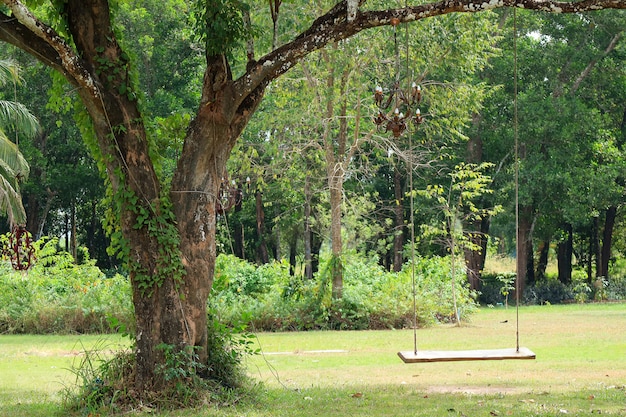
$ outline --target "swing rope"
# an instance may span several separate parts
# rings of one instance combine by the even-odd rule
[[[519,148],[518,144],[519,140],[518,117],[518,71],[517,48],[517,15],[516,8],[513,8],[513,38],[514,60],[513,73],[514,71],[514,118],[513,122],[514,128],[514,137],[515,179],[515,219],[516,241],[516,278],[515,282],[516,292],[516,350],[518,353],[520,348],[519,315],[520,293],[521,286],[520,281],[521,271],[519,259],[519,243],[520,239],[519,224]]]

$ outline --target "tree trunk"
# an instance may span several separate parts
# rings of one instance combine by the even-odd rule
[[[298,237],[297,233],[293,233],[289,248],[289,259],[290,271],[290,275],[293,276],[296,274],[297,264],[297,247]]]
[[[330,188],[331,224],[331,263],[330,268],[332,279],[332,299],[341,299],[343,291],[343,276],[342,253],[342,235],[341,231],[342,201],[342,176],[339,175],[329,178]]]
[[[476,250],[464,249],[464,255],[466,267],[467,278],[471,289],[476,290],[480,290],[481,284],[481,276],[485,265],[490,223],[489,217],[485,216],[478,222],[468,225],[466,229],[471,230],[467,234],[471,244],[479,249]],[[471,231],[473,229],[477,229],[479,230]]]
[[[257,249],[257,263],[261,264],[265,264],[269,263],[269,254],[266,243],[265,238],[265,214],[263,204],[262,193],[257,190],[255,194],[256,218]]]
[[[403,254],[405,237],[404,210],[404,190],[402,186],[402,175],[397,166],[394,168],[394,195],[395,199],[394,212],[394,233],[393,256],[393,272],[400,272],[402,269],[404,258]]]
[[[70,235],[70,244],[69,251],[73,258],[76,263],[77,259],[77,237],[76,214],[76,202],[73,198],[71,202],[70,225],[71,230]]]
[[[489,217],[483,216],[480,221],[473,222],[465,226],[463,230],[469,230],[466,234],[472,246],[478,248],[477,250],[468,249],[464,249],[464,255],[466,267],[466,273],[468,281],[472,290],[480,290],[481,286],[481,275],[485,265],[490,223]],[[479,164],[483,161],[483,143],[482,138],[478,133],[469,139],[466,150],[466,157],[468,163]],[[480,113],[475,113],[472,118],[472,124],[479,132],[482,119]]]
[[[602,236],[603,236],[599,253],[600,260],[598,264],[598,269],[596,274],[597,278],[602,277],[608,278],[609,270],[609,265],[611,257],[611,251],[612,239],[616,216],[617,216],[617,206],[612,206],[606,209],[604,226]]]
[[[239,258],[245,260],[245,251],[244,226],[240,214],[242,210],[243,202],[243,193],[239,193],[239,198],[236,199],[234,209],[234,214],[232,218],[233,228],[233,247],[234,255]]]
[[[313,257],[312,246],[313,236],[311,226],[311,203],[312,195],[309,175],[305,176],[304,193],[304,232],[303,236],[304,250],[304,278],[311,280],[313,277]]]
[[[587,265],[587,282],[592,285],[594,278],[593,280],[594,259],[597,263],[597,243],[598,235],[597,231],[598,219],[599,218],[595,217],[592,220],[592,224],[589,231],[588,240],[589,241],[588,245],[587,256],[588,260]]]
[[[568,237],[563,241],[559,241],[557,248],[558,278],[560,282],[567,285],[572,282],[572,269],[573,247],[573,230],[571,224],[566,224],[565,229]]]
[[[549,240],[543,240],[540,244],[538,250],[539,254],[536,271],[536,280],[539,281],[544,280],[546,276],[546,271],[548,263],[550,242]]]
[[[533,212],[532,207],[526,206],[520,208],[518,239],[517,267],[518,275],[518,285],[521,297],[527,285],[532,285],[534,281],[533,255],[532,244],[532,218]]]

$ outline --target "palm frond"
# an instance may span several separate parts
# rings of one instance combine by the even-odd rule
[[[10,141],[0,129],[0,160],[10,168],[12,172],[12,176],[16,179],[23,181],[27,180],[29,175],[30,169],[29,165],[19,150],[16,144]]]
[[[9,224],[11,228],[15,225],[25,224],[26,220],[26,214],[22,203],[21,196],[18,189],[13,188],[12,184],[4,177],[0,175],[0,212],[7,215]]]
[[[0,100],[0,129],[4,131],[11,131],[23,134],[29,138],[34,138],[40,129],[38,119],[23,104],[11,101]]]
[[[14,60],[10,59],[0,59],[0,85],[5,85],[10,82],[20,83],[21,79],[19,75],[19,66]]]

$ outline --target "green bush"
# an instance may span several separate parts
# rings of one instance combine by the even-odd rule
[[[1,261],[0,266],[0,333],[103,333],[111,331],[109,324],[111,320],[130,328],[134,322],[129,283],[125,277],[118,275],[108,278],[95,266],[95,261],[87,259],[80,265],[75,264],[69,253],[57,251],[57,239],[37,241],[36,246],[36,263],[27,271],[14,271],[8,261]]]
[[[227,323],[232,322],[246,312],[251,315],[251,326],[256,330],[274,331],[332,329],[339,330],[402,328],[412,326],[413,318],[412,272],[410,263],[399,273],[387,272],[373,260],[365,260],[356,256],[349,256],[344,259],[344,281],[343,296],[341,300],[331,300],[330,279],[327,272],[328,258],[321,262],[320,271],[314,280],[308,281],[289,276],[288,269],[284,263],[273,263],[257,268],[229,255],[220,255],[217,260],[215,286],[209,302],[220,317],[220,321]],[[429,325],[437,321],[449,321],[454,319],[454,313],[449,258],[418,258],[415,267],[417,318],[420,326]],[[474,295],[469,292],[461,269],[455,281],[458,307],[463,317],[474,311]]]
[[[570,287],[555,279],[546,279],[535,283],[535,285],[527,287],[524,292],[523,299],[525,303],[541,305],[546,304],[556,304],[566,302],[570,302],[575,299],[574,293]]]

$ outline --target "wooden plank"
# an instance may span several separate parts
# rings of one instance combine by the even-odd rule
[[[398,352],[398,356],[406,363],[438,362],[447,361],[465,361],[488,360],[500,360],[523,359],[535,359],[536,355],[530,350],[524,347],[520,347],[518,352],[515,348],[478,350],[436,351],[431,350],[405,351]]]

